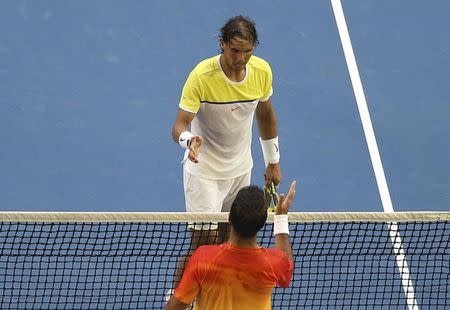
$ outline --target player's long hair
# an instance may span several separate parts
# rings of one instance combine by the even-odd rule
[[[257,30],[256,32],[255,22],[248,17],[245,17],[240,15],[230,18],[226,23],[220,30],[219,41],[223,40],[225,43],[229,43],[233,38],[238,37],[252,42],[254,47],[255,47],[259,44]]]
[[[262,189],[257,186],[251,185],[245,187],[240,190],[232,204],[229,217],[230,223],[237,235],[243,238],[250,238],[256,236],[257,232],[264,226],[267,218],[267,210]]]

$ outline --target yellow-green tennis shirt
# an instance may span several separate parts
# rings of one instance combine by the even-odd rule
[[[227,78],[222,69],[219,62],[220,54],[211,58],[201,61],[190,74],[183,88],[179,106],[183,110],[197,114],[191,124],[191,132],[195,135],[199,135],[203,137],[199,158],[199,163],[195,164],[188,160],[185,163],[187,172],[195,175],[212,179],[229,179],[237,177],[250,171],[253,165],[251,153],[252,127],[255,110],[259,101],[267,101],[272,94],[272,73],[269,64],[264,60],[256,56],[252,56],[246,66],[246,74],[243,80],[239,82],[234,82]]]

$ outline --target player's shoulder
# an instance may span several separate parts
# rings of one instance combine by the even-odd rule
[[[283,251],[279,249],[275,248],[264,248],[263,250],[266,256],[275,260],[281,260],[288,259],[288,258],[287,254]]]
[[[260,57],[253,55],[252,55],[248,63],[249,65],[250,66],[256,69],[263,71],[270,72],[271,70],[270,65],[267,61]]]
[[[216,71],[220,68],[218,66],[218,62],[217,58],[220,57],[217,55],[206,59],[204,59],[197,64],[192,71],[194,73],[198,75],[198,76],[202,76],[209,73]]]
[[[195,252],[198,255],[203,257],[206,256],[210,257],[208,256],[214,255],[222,250],[222,245],[202,245],[197,248]]]

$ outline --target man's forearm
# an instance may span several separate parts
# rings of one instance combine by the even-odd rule
[[[260,135],[263,140],[274,139],[277,135],[277,124],[276,115],[271,102],[269,101],[264,103],[259,103],[262,105],[257,107],[256,114],[256,118]]]
[[[171,296],[171,297],[167,304],[165,305],[164,310],[186,310],[189,305],[183,303],[179,301],[173,296]]]
[[[182,132],[186,131],[189,126],[195,115],[194,113],[187,112],[183,110],[179,109],[177,116],[172,128],[172,137],[174,141],[174,142],[178,143],[179,141],[178,142],[179,137]]]
[[[180,124],[178,123],[174,125],[172,129],[172,137],[174,141],[174,142],[178,143],[179,137],[182,132],[186,130],[187,126],[183,125],[185,124]]]
[[[289,236],[288,234],[276,234],[275,237],[275,247],[285,252],[290,260],[293,261],[292,249],[291,246]]]
[[[258,121],[258,125],[260,136],[263,140],[268,140],[277,137],[277,131],[276,120],[275,115],[271,114],[270,114],[265,117],[261,119]]]

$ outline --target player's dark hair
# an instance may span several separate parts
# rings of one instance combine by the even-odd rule
[[[250,238],[256,236],[257,232],[264,226],[267,218],[267,209],[265,202],[263,190],[257,186],[252,185],[244,187],[240,190],[232,204],[229,216],[229,221],[237,235],[243,238]]]
[[[238,37],[252,42],[254,47],[255,47],[259,44],[257,30],[256,32],[255,22],[249,18],[240,15],[230,18],[226,23],[220,30],[220,34],[219,39],[224,41],[225,43],[229,43],[233,38]]]

